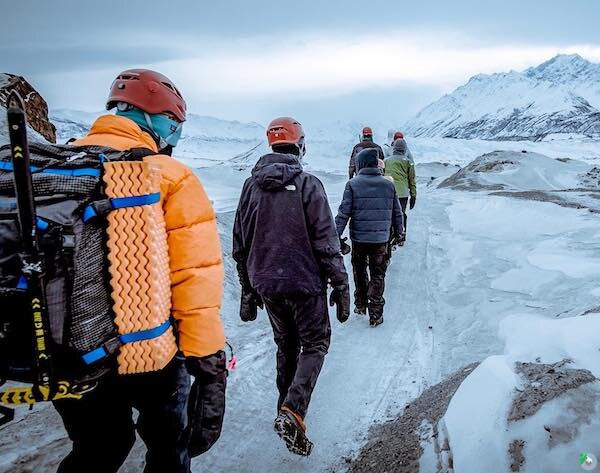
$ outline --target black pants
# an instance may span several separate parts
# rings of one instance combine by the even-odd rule
[[[326,300],[326,293],[319,295],[292,296],[282,297],[271,296],[263,298],[273,329],[275,342],[277,346],[277,385],[279,393],[278,410],[284,405],[304,418],[326,354],[329,348],[331,331]]]
[[[404,233],[405,234],[406,234],[407,224],[407,215],[406,210],[408,205],[409,199],[409,197],[401,197],[399,199],[402,210],[403,215]]]
[[[352,262],[355,286],[354,298],[356,307],[361,308],[368,308],[370,317],[375,320],[383,315],[383,309],[385,301],[383,297],[385,286],[385,276],[388,264],[388,243],[365,243],[353,242],[352,247]]]
[[[143,374],[117,376],[113,375],[102,380],[98,387],[80,400],[54,401],[55,407],[61,416],[69,437],[73,443],[72,452],[61,462],[58,473],[116,473],[127,457],[134,443],[136,428],[147,447],[145,473],[190,473],[190,462],[184,432],[187,422],[187,401],[190,388],[190,379],[182,358],[178,356],[162,371]],[[132,418],[132,407],[140,411],[136,426]]]

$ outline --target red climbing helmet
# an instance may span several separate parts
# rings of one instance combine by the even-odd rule
[[[178,121],[183,123],[186,119],[186,104],[181,94],[172,81],[165,76],[155,71],[144,69],[130,69],[120,73],[112,84],[106,106],[109,110],[121,102],[129,104],[149,114],[169,113]]]
[[[393,141],[397,140],[398,139],[404,139],[404,134],[400,131],[396,131],[393,136]]]
[[[305,135],[301,124],[293,118],[289,117],[280,117],[271,121],[267,128],[266,135],[270,146],[282,144],[286,144],[299,145],[303,144]]]

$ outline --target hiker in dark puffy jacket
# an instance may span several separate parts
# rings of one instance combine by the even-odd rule
[[[350,238],[352,242],[352,261],[355,285],[355,314],[365,314],[368,309],[371,326],[377,326],[383,322],[385,276],[388,263],[388,246],[391,236],[396,239],[403,233],[403,219],[402,212],[393,183],[382,176],[378,167],[378,152],[373,149],[365,149],[357,155],[358,176],[347,182],[336,220],[338,234],[341,238],[349,219],[350,221]]]
[[[337,315],[340,322],[346,321],[349,314],[349,295],[348,280],[340,250],[340,243],[323,185],[316,177],[303,171],[300,160],[304,152],[304,133],[299,123],[289,117],[272,121],[266,134],[274,152],[261,157],[243,187],[235,219],[233,239],[233,256],[236,261],[242,287],[242,301],[240,315],[243,321],[255,320],[258,306],[266,306],[277,346],[277,385],[279,392],[278,411],[275,429],[292,453],[308,456],[312,445],[306,437],[304,421],[310,399],[330,343],[330,326],[326,299],[328,282],[333,288],[329,303],[338,305]]]
[[[353,178],[357,171],[356,166],[356,157],[362,150],[367,149],[375,149],[378,153],[377,155],[378,159],[384,160],[385,156],[383,151],[381,147],[373,141],[373,134],[372,129],[368,127],[364,127],[362,132],[361,141],[357,144],[354,147],[351,154],[349,164],[349,179]]]

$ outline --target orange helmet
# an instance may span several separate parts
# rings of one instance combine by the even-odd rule
[[[181,94],[172,81],[162,74],[151,70],[143,69],[130,69],[120,73],[112,84],[107,103],[107,109],[111,109],[120,102],[124,102],[150,114],[158,114],[167,112],[174,116],[181,123],[186,120],[186,104]]]
[[[371,128],[369,127],[364,127],[362,131],[362,135],[363,137],[368,136],[373,136],[373,132]]]
[[[282,144],[288,144],[300,146],[304,143],[305,134],[301,124],[293,118],[289,117],[280,117],[271,121],[267,128],[266,135],[270,146]]]
[[[398,131],[394,133],[393,137],[393,141],[394,141],[398,139],[402,139],[404,138],[404,134],[400,131]]]

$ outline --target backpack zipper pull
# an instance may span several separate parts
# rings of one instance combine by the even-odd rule
[[[66,158],[65,162],[71,162],[75,160],[79,159],[86,156],[88,154],[85,152],[81,152]]]

